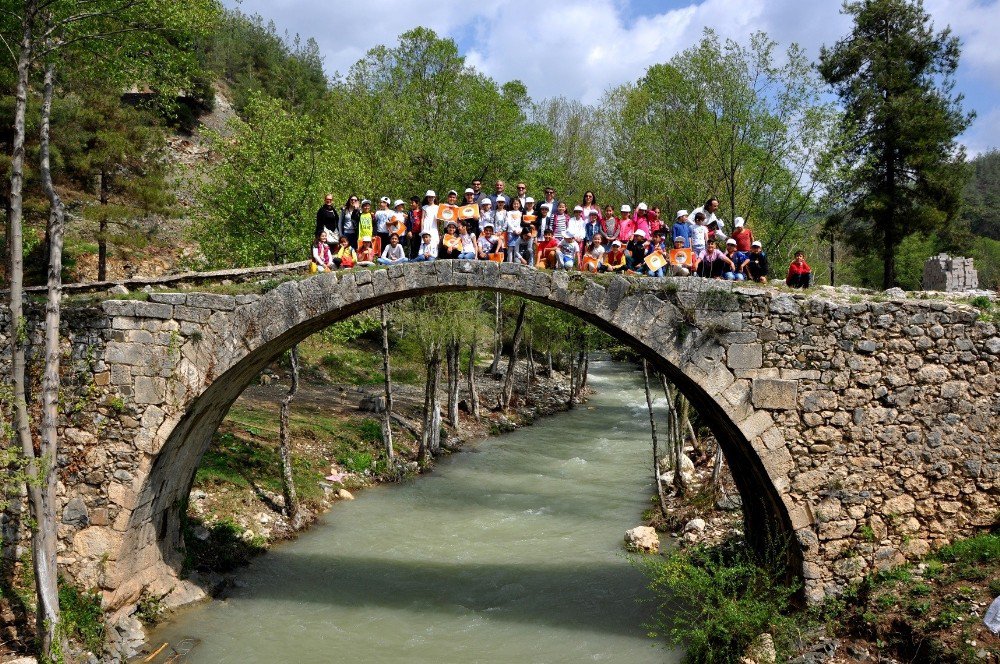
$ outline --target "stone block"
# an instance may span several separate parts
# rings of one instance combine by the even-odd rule
[[[144,302],[138,301],[134,303],[134,316],[138,318],[156,319],[167,320],[173,318],[173,305],[151,302]]]
[[[798,382],[794,380],[786,380],[762,378],[757,378],[752,381],[752,402],[754,407],[772,410],[795,410],[798,406]]]
[[[227,295],[204,293],[192,293],[187,295],[187,306],[207,309],[211,311],[233,311],[236,306],[236,301],[235,297]]]
[[[158,293],[154,292],[149,295],[149,300],[150,302],[174,305],[182,305],[186,304],[187,294],[183,293]]]
[[[728,349],[727,362],[728,366],[733,369],[754,369],[761,368],[763,364],[763,350],[762,345],[758,343],[752,344],[731,344]]]

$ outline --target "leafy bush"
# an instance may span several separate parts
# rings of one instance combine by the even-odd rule
[[[716,547],[699,547],[687,550],[673,550],[662,557],[638,559],[637,564],[647,575],[658,605],[650,626],[650,637],[666,639],[670,645],[686,647],[685,662],[705,664],[739,661],[755,637],[785,622],[784,617],[796,588],[785,583],[785,575],[780,565],[760,559],[741,541],[731,541]]]
[[[372,315],[358,315],[331,325],[320,333],[323,340],[331,344],[342,345],[380,329],[380,321]]]
[[[347,450],[342,452],[337,455],[337,462],[350,472],[360,473],[371,468],[374,458],[372,453],[354,450]]]
[[[88,651],[98,654],[102,652],[105,639],[105,625],[100,595],[96,589],[85,590],[62,580],[59,586],[59,602],[61,610],[62,627],[68,637],[78,642]]]

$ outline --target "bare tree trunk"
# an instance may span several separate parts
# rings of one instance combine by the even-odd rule
[[[459,399],[460,369],[460,344],[457,338],[452,338],[448,343],[446,348],[447,382],[447,406],[449,423],[453,428],[457,429],[459,425],[459,409],[458,405]]]
[[[441,348],[439,343],[435,347],[434,357],[432,361],[433,369],[433,381],[431,387],[431,401],[430,434],[428,442],[428,448],[432,455],[436,456],[440,453],[441,439],[441,424],[440,401],[437,387],[440,380],[442,370],[441,363]]]
[[[470,411],[474,418],[478,421],[481,416],[478,389],[476,383],[475,360],[476,362],[477,339],[475,333],[469,345],[469,358],[467,375],[470,406]]]
[[[529,337],[527,344],[527,356],[526,354],[528,371],[527,373],[529,385],[535,381],[537,376],[534,358],[533,343],[532,344],[533,339]]]
[[[431,346],[425,350],[425,359],[427,363],[427,367],[425,383],[425,392],[422,412],[421,433],[418,449],[418,460],[422,462],[426,458],[429,437],[431,398],[431,387],[433,370],[431,364],[434,342],[431,342]]]
[[[685,495],[687,491],[687,483],[683,475],[682,459],[684,455],[683,447],[684,435],[678,415],[677,402],[677,396],[668,385],[665,377],[661,374],[660,379],[667,403],[668,425],[668,442],[671,450],[670,454],[674,467],[674,478],[673,485],[678,495]]]
[[[654,414],[649,384],[649,373],[648,362],[644,359],[642,363],[645,394],[651,429],[654,482],[656,488],[661,515],[666,519],[667,513],[667,505],[660,478],[658,441]]]
[[[724,457],[721,445],[717,443],[715,452],[712,472],[710,482],[711,486],[715,489],[721,489],[721,480]]]
[[[65,652],[65,638],[61,636],[58,594],[57,538],[56,515],[57,508],[58,410],[60,379],[60,338],[62,249],[65,213],[63,203],[53,188],[50,160],[50,123],[54,76],[54,64],[48,63],[44,73],[44,90],[40,129],[40,176],[50,207],[48,226],[49,254],[45,327],[45,362],[42,386],[42,416],[40,457],[34,479],[38,485],[29,490],[34,526],[32,549],[38,604],[38,635],[43,653]]]
[[[495,298],[495,316],[494,339],[494,354],[489,373],[493,377],[497,376],[499,364],[502,353],[502,300],[501,295],[498,291]]]
[[[574,406],[575,386],[576,371],[575,368],[575,357],[572,351],[569,355],[570,366],[569,367],[569,375],[570,381],[569,390],[569,394],[567,402],[567,408],[571,410]]]
[[[500,407],[505,411],[509,409],[512,394],[517,355],[521,340],[525,318],[527,305],[527,301],[522,301],[517,318],[510,357],[508,361],[506,373],[501,394]]]
[[[280,406],[279,422],[280,436],[280,459],[282,475],[282,490],[284,498],[286,515],[293,530],[298,530],[301,526],[301,516],[293,474],[292,459],[290,445],[290,428],[289,423],[290,405],[297,392],[299,383],[298,350],[296,345],[290,350],[291,376],[291,385]]]
[[[108,217],[107,207],[109,199],[109,175],[102,170],[100,174],[99,199],[102,206],[99,219],[98,246],[98,270],[97,281],[105,281],[107,277],[107,239]]]
[[[547,376],[551,377],[553,373],[553,357],[551,347],[546,351]]]
[[[382,434],[386,457],[391,467],[394,456],[391,424],[392,404],[392,390],[388,330],[388,318],[385,305],[379,306],[382,337],[382,351],[384,378],[385,404],[382,425]]]
[[[589,367],[589,342],[585,335],[583,341],[583,356],[581,366],[581,372],[580,391],[584,390],[587,386]]]

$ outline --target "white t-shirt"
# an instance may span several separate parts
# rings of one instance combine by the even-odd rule
[[[584,218],[571,217],[567,225],[566,236],[570,236],[578,240],[583,240],[586,235],[586,222]]]
[[[423,213],[423,217],[421,227],[421,233],[425,232],[430,233],[432,243],[436,244],[440,242],[440,238],[438,230],[438,224],[437,220],[438,204],[429,204],[422,207]]]

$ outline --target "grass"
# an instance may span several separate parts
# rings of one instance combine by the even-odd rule
[[[66,635],[92,653],[99,654],[103,651],[105,636],[105,625],[100,593],[95,589],[85,590],[60,578],[59,593],[62,627]]]

